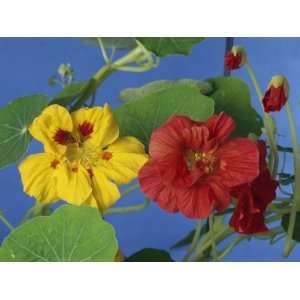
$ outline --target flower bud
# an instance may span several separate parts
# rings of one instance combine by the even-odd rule
[[[289,87],[287,79],[284,76],[280,75],[276,75],[274,76],[273,76],[268,86],[268,88],[263,98],[263,104],[265,112],[267,112],[280,111],[281,109],[285,104],[288,98],[289,94]]]
[[[233,46],[231,50],[225,55],[224,60],[224,64],[226,69],[228,70],[232,70],[240,68],[245,64],[247,58],[245,50],[240,46],[236,45],[234,46]]]

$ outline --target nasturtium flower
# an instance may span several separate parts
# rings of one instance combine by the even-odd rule
[[[263,104],[265,112],[269,112],[280,111],[281,109],[285,104],[289,96],[289,85],[287,80],[284,76],[280,75],[275,75],[277,76],[273,76],[269,84],[266,92],[263,98]]]
[[[277,180],[273,180],[266,163],[266,146],[264,141],[258,141],[257,143],[260,154],[260,173],[251,183],[245,184],[234,188],[231,192],[232,196],[236,198],[238,202],[233,215],[230,221],[230,224],[236,232],[243,234],[252,234],[266,232],[268,229],[265,223],[264,214],[267,207],[276,197],[276,191],[278,184]]]
[[[230,204],[231,198],[230,191],[233,187],[250,182],[259,174],[259,154],[256,144],[247,138],[239,138],[231,139],[230,135],[235,130],[235,123],[233,119],[224,113],[212,116],[205,122],[194,121],[185,116],[173,116],[161,127],[155,130],[152,135],[149,147],[150,159],[142,168],[139,173],[139,180],[142,191],[162,208],[170,212],[180,212],[190,218],[205,218],[212,214],[213,210],[224,211]]]
[[[50,105],[33,122],[29,129],[32,136],[44,145],[44,153],[30,155],[20,164],[19,169],[25,192],[43,203],[49,203],[61,199],[75,205],[87,204],[103,211],[110,207],[121,197],[117,185],[126,184],[136,178],[139,170],[147,160],[143,144],[133,137],[119,137],[119,129],[108,104],[103,107],[85,108],[80,109],[70,114],[65,108],[59,105]]]
[[[232,70],[240,68],[245,64],[246,60],[247,59],[245,49],[240,46],[236,45],[234,46],[233,46],[231,50],[227,53],[226,54],[224,58],[224,65],[227,70]]]

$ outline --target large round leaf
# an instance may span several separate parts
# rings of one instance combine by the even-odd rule
[[[31,138],[27,128],[32,122],[34,118],[40,114],[43,109],[47,106],[47,96],[41,95],[34,95],[16,99],[4,107],[0,109],[0,169],[10,164],[18,161],[27,150]]]
[[[230,77],[219,77],[208,80],[213,84],[213,88],[214,92],[209,96],[215,100],[215,112],[218,113],[224,111],[232,117],[236,122],[237,128],[234,134],[236,136],[246,136],[250,133],[253,133],[259,136],[261,133],[261,129],[263,126],[262,120],[259,114],[251,107],[250,94],[249,89],[246,83],[238,78]]]
[[[38,217],[27,222],[13,231],[4,241],[0,249],[0,261],[61,261],[59,262],[68,261],[114,261],[118,248],[115,232],[112,225],[103,220],[97,210],[93,208],[84,206],[78,207],[69,205],[65,205],[56,210],[51,216],[46,216]]]
[[[157,128],[167,121],[170,116],[175,115],[186,115],[195,120],[205,120],[214,113],[214,101],[210,98],[199,93],[198,89],[194,87],[179,86],[170,88],[148,95],[137,101],[132,101],[125,104],[115,110],[115,114],[120,128],[120,132],[122,136],[133,136],[137,138],[146,145],[148,145],[153,130]]]
[[[156,55],[160,57],[164,57],[164,56],[176,54],[189,55],[192,47],[199,42],[203,41],[204,37],[141,37],[137,38],[148,50],[152,52]]]
[[[135,47],[136,47],[137,44],[134,38],[130,37],[102,37],[102,40],[105,46],[105,47],[109,48],[122,49],[131,49]],[[96,37],[87,37],[85,38],[81,38],[81,41],[85,44],[99,47],[99,44]]]
[[[124,261],[128,262],[173,262],[173,260],[170,255],[167,251],[158,249],[150,248],[146,248],[142,250],[135,253],[129,257]]]
[[[146,96],[156,92],[164,90],[171,87],[181,86],[183,85],[197,88],[200,92],[205,95],[212,93],[213,89],[212,88],[212,84],[206,81],[190,79],[181,79],[177,80],[161,80],[153,81],[141,87],[137,88],[128,88],[124,90],[120,93],[119,97],[121,101],[126,102],[133,101],[141,99]]]

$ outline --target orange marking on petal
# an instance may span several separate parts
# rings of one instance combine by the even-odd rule
[[[83,123],[78,126],[78,128],[80,132],[83,137],[87,137],[91,134],[93,133],[93,124],[87,121],[84,121]]]
[[[92,169],[87,169],[88,173],[91,179],[94,175]]]
[[[113,156],[111,152],[105,151],[104,153],[103,151],[102,158],[102,159],[106,160],[110,160],[112,157]]]
[[[51,162],[51,167],[54,169],[56,169],[59,163],[60,163],[59,160],[55,159]]]

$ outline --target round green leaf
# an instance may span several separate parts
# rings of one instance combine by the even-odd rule
[[[137,101],[133,101],[126,103],[115,110],[114,112],[120,128],[120,134],[123,136],[133,136],[137,138],[146,145],[148,145],[153,130],[157,128],[167,121],[170,116],[175,115],[186,115],[195,120],[205,120],[214,113],[214,101],[210,98],[199,93],[198,89],[194,87],[179,86],[170,88],[148,95]]]
[[[137,38],[148,50],[152,52],[156,55],[160,57],[164,57],[164,56],[176,54],[189,55],[192,47],[205,39],[202,37],[141,37]]]
[[[292,239],[295,241],[300,242],[300,212],[297,212],[296,217],[296,218],[293,235],[292,234]],[[284,214],[281,221],[281,224],[283,228],[287,233],[288,231],[289,222],[290,218],[290,214]]]
[[[16,99],[4,107],[0,109],[0,169],[10,164],[17,162],[27,150],[31,138],[27,128],[32,122],[34,118],[40,114],[43,109],[47,106],[47,96],[41,95],[34,95]]]
[[[170,255],[167,251],[156,249],[150,248],[146,248],[142,250],[135,253],[131,256],[126,259],[125,261],[128,262],[173,262],[173,260]]]
[[[77,207],[69,205],[64,205],[58,209],[50,216],[43,216],[35,218],[25,223],[11,232],[9,236],[4,241],[0,249],[0,261],[40,261],[49,262],[58,261],[62,262],[67,261],[74,261],[78,262],[91,261],[114,261],[118,248],[115,232],[112,225],[103,220],[97,210],[93,208],[85,206]]]
[[[260,137],[261,133],[261,129],[264,125],[260,116],[251,106],[250,94],[249,89],[246,83],[238,78],[232,77],[218,77],[208,80],[213,84],[213,88],[214,92],[209,96],[215,100],[215,112],[218,113],[222,111],[226,112],[229,115],[236,121],[237,127],[234,133],[235,136],[248,136],[249,133],[253,133]]]
[[[186,86],[198,88],[201,93],[205,95],[212,93],[212,85],[208,82],[199,80],[189,79],[182,79],[178,80],[160,80],[151,82],[141,87],[137,88],[130,88],[126,89],[121,92],[119,97],[121,101],[126,102],[133,101],[141,99],[146,96],[156,92],[161,91],[168,88],[173,87],[184,85]]]

